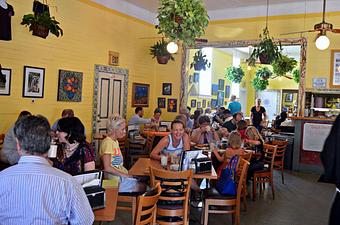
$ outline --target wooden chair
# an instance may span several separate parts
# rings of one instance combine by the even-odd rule
[[[240,177],[243,168],[241,164],[240,166],[241,161],[240,159],[243,159],[250,163],[251,158],[252,156],[252,152],[251,152],[241,155],[240,156],[238,163],[238,170],[237,172]],[[248,192],[246,182],[247,184],[247,177],[244,177],[246,178],[242,181],[244,182],[243,184],[242,195],[242,199],[244,210],[247,210],[247,199],[246,199]]]
[[[162,190],[157,206],[157,214],[156,223],[161,225],[164,224],[168,225],[172,224],[181,225],[179,224],[188,225],[189,223],[188,218],[189,202],[189,198],[192,175],[192,170],[177,172],[156,169],[151,167],[150,170],[151,185],[155,185],[156,182],[160,182]]]
[[[157,183],[155,187],[151,192],[153,192],[155,192],[150,194],[152,195],[148,195],[150,192],[148,192],[144,194],[138,198],[138,204],[136,212],[135,221],[134,225],[138,225],[153,224],[155,217],[156,217],[157,203],[162,190],[160,184],[161,183]]]
[[[218,214],[224,213],[225,214],[233,214],[233,225],[240,225],[240,203],[242,192],[244,188],[246,178],[249,165],[249,162],[239,157],[239,168],[241,168],[241,172],[237,179],[236,178],[237,184],[237,192],[236,196],[234,195],[221,195],[217,190],[213,188],[209,190],[205,193],[205,199],[204,197],[201,219],[201,224],[207,225],[208,221],[209,213]],[[214,208],[211,209],[210,206],[226,207],[224,209]]]
[[[259,171],[255,171],[253,177],[253,198],[254,202],[256,198],[257,188],[256,190],[257,184],[260,184],[260,192],[262,192],[262,184],[269,183],[270,183],[272,190],[272,195],[274,200],[275,198],[274,188],[273,175],[273,169],[275,156],[276,154],[277,146],[274,145],[264,144],[264,159],[265,167],[263,170]]]
[[[153,143],[154,139],[154,135],[148,135],[146,141],[145,146],[140,144],[133,143],[129,143],[129,151],[130,165],[131,167],[138,158],[148,158],[152,150]]]
[[[274,163],[274,169],[282,171],[281,172],[282,184],[284,184],[284,159],[286,148],[288,144],[288,142],[287,140],[283,141],[279,140],[273,140],[271,144],[273,145],[277,145],[277,148]]]

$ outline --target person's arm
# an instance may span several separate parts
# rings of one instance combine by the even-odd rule
[[[201,128],[196,128],[198,129],[193,130],[191,137],[191,141],[195,143],[199,143],[200,138],[202,134],[202,132]]]
[[[72,189],[71,193],[67,196],[69,198],[70,204],[70,212],[66,212],[69,213],[69,221],[68,221],[70,225],[92,225],[94,221],[94,215],[91,207],[84,191],[80,184],[79,184],[74,180],[73,182]]]
[[[264,116],[263,120],[266,121],[267,119],[267,115],[265,110],[264,108],[263,116]]]
[[[151,119],[145,119],[140,117],[136,119],[135,124],[148,124],[152,122]]]
[[[190,140],[188,134],[184,133],[183,138],[183,150],[185,151],[190,150]]]
[[[217,131],[216,131],[212,128],[211,127],[214,141],[220,141],[220,139]]]
[[[163,149],[167,147],[169,143],[168,136],[164,136],[166,137],[163,137],[155,147],[150,154],[150,158],[157,160],[161,160],[160,154]]]
[[[105,154],[102,156],[102,160],[104,171],[106,171],[112,174],[114,174],[118,176],[127,177],[131,177],[127,174],[123,173],[115,168],[111,166],[111,158],[112,158],[111,154]]]
[[[259,145],[262,143],[260,141],[248,139],[245,139],[244,142],[246,143],[250,143],[255,145]]]
[[[224,160],[224,156],[221,156],[216,148],[215,149],[214,147],[213,152],[219,162],[223,162]]]

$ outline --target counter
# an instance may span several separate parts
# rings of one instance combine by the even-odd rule
[[[290,117],[290,119],[294,120],[295,127],[294,138],[293,163],[292,171],[298,171],[312,173],[316,173],[320,174],[323,170],[320,158],[320,153],[322,150],[323,144],[329,133],[335,118],[304,117]]]

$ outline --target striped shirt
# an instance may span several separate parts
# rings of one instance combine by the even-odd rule
[[[78,184],[72,176],[62,171],[52,167],[43,157],[35,156],[22,156],[18,164],[0,172],[0,225],[32,224],[36,225],[59,224],[70,224],[89,225],[93,223],[94,217],[92,210],[84,191],[80,184]]]

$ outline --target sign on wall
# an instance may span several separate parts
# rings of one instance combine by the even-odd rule
[[[322,124],[310,123],[306,123],[304,124],[303,135],[303,150],[308,151],[310,151],[321,152],[325,141],[330,132],[332,125],[333,124]]]
[[[312,81],[312,87],[314,88],[318,88],[318,89],[322,88],[326,88],[327,79],[325,78],[313,78]]]

